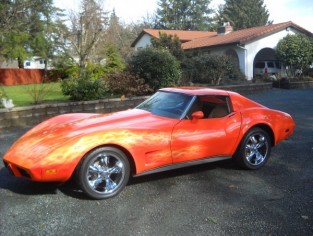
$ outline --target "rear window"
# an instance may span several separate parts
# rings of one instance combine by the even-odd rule
[[[281,63],[279,62],[275,62],[276,68],[281,69]]]
[[[268,62],[267,65],[269,68],[274,68],[274,62]]]
[[[255,64],[255,68],[265,68],[265,63],[263,62],[259,62]]]

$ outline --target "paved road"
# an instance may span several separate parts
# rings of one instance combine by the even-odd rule
[[[209,164],[132,179],[129,185],[116,197],[108,200],[98,201],[87,199],[71,182],[64,185],[34,183],[12,177],[0,162],[0,235],[166,235],[305,235],[313,235],[313,89],[297,90],[275,90],[271,92],[256,94],[249,97],[269,107],[279,109],[290,113],[295,119],[297,126],[293,136],[273,149],[270,160],[265,167],[257,171],[248,171],[239,169],[230,161]],[[4,131],[0,135],[0,158],[8,148],[26,129]]]

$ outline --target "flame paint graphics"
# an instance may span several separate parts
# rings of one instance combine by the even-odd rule
[[[82,156],[92,149],[105,144],[113,144],[122,146],[131,152],[136,153],[136,159],[142,159],[138,161],[141,166],[148,164],[156,166],[162,163],[168,164],[171,163],[171,153],[169,147],[169,134],[165,132],[156,132],[120,130],[114,130],[112,131],[95,133],[70,140],[66,137],[51,133],[45,136],[31,135],[19,140],[7,154],[5,159],[19,166],[29,169],[43,168],[48,169],[51,167],[68,166],[68,172],[71,172],[70,168],[74,169]],[[145,157],[146,151],[148,153]],[[145,168],[142,167],[138,170]],[[144,156],[144,158],[139,157]]]
[[[113,131],[102,133],[98,135],[83,137],[73,146],[73,150],[76,150],[81,153],[86,153],[84,152],[89,151],[84,148],[86,146],[90,147],[92,145],[95,147],[105,144],[109,144],[118,145],[123,147],[129,151],[135,159],[137,170],[139,172],[159,165],[168,164],[172,163],[170,147],[170,134],[167,132],[142,131],[118,130]]]
[[[222,139],[226,135],[220,130],[211,130],[211,132],[205,132],[202,130],[186,131],[188,130],[178,130],[174,131],[172,141],[172,151],[173,163],[182,162],[199,159],[200,158],[212,156],[217,155],[221,149],[218,149],[218,146],[222,146],[224,144],[221,142],[216,142],[213,140]],[[209,144],[212,142],[213,146]]]

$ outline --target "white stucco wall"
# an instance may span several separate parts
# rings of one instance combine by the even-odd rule
[[[136,44],[134,48],[135,48],[136,51],[139,48],[143,48],[149,45],[151,45],[151,39],[152,37],[150,35],[146,34],[144,34],[139,40]]]
[[[247,78],[247,79],[251,80],[253,77],[253,65],[254,59],[259,51],[265,48],[270,48],[274,50],[276,50],[277,45],[279,41],[289,34],[295,34],[297,31],[293,29],[289,29],[288,31],[285,29],[278,32],[257,40],[252,41],[248,43],[244,46],[247,50],[247,54],[245,66],[245,74]]]
[[[236,51],[239,61],[240,70],[246,77],[249,80],[253,79],[253,66],[254,60],[256,56],[259,51],[265,48],[270,48],[276,51],[276,47],[279,41],[289,34],[295,34],[297,31],[291,28],[288,31],[285,29],[278,32],[270,35],[250,42],[244,45],[222,46],[214,48],[210,48],[210,53],[225,54],[227,50],[232,49]]]

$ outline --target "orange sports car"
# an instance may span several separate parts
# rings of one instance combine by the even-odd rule
[[[161,89],[134,109],[108,114],[90,114],[84,113],[60,115],[45,121],[33,128],[21,137],[8,151],[3,158],[5,165],[14,176],[26,178],[35,181],[52,181],[64,182],[69,180],[72,176],[76,178],[82,190],[90,197],[96,199],[103,199],[117,195],[126,185],[130,176],[138,176],[187,166],[232,158],[242,167],[248,169],[258,169],[266,163],[270,155],[271,147],[292,135],[295,127],[295,123],[289,114],[265,107],[234,92],[204,88],[188,87],[186,88],[167,88]]]

